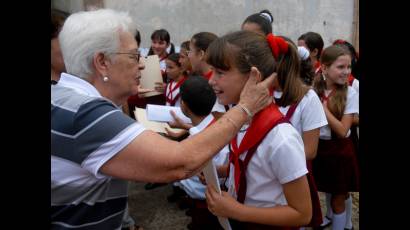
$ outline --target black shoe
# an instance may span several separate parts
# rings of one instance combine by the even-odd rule
[[[354,230],[354,229],[353,225],[352,228],[348,229],[350,228],[344,228],[344,230]]]
[[[148,183],[146,184],[145,184],[144,188],[146,189],[144,190],[149,190],[154,189],[158,187],[166,185],[168,183]]]

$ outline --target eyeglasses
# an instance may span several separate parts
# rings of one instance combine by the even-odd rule
[[[113,54],[125,54],[129,55],[129,57],[133,59],[137,62],[141,61],[140,60],[141,54],[139,52],[135,53],[127,52],[120,52],[116,53]]]

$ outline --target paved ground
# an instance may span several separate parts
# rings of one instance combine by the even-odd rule
[[[175,203],[171,203],[167,202],[166,197],[173,192],[170,184],[147,191],[143,188],[145,183],[130,183],[129,192],[129,204],[130,214],[138,224],[144,227],[144,230],[182,230],[187,229],[186,226],[190,221],[190,217],[185,215],[185,211],[179,210]],[[355,230],[359,230],[359,193],[353,193],[353,224]],[[322,209],[324,212],[326,209],[324,205],[324,196],[320,193]],[[330,230],[332,228],[326,228]]]

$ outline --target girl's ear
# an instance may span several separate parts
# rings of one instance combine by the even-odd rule
[[[313,48],[315,49],[310,53],[310,56],[317,57],[318,53],[318,49],[317,48]]]
[[[200,59],[203,60],[205,56],[205,52],[202,50],[200,50],[199,53],[200,55]]]
[[[321,69],[322,73],[326,75],[328,70],[328,66],[327,66],[323,64],[321,64]]]

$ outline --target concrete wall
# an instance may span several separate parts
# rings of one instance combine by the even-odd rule
[[[353,32],[354,0],[239,0],[118,0],[101,0],[106,8],[128,11],[137,24],[142,36],[142,47],[149,47],[151,34],[155,29],[166,28],[170,33],[172,42],[179,47],[181,42],[190,38],[193,34],[203,31],[211,31],[219,36],[231,31],[239,30],[244,19],[249,15],[258,12],[263,9],[267,9],[271,11],[274,17],[273,29],[275,34],[288,36],[295,41],[302,34],[308,31],[314,31],[322,35],[326,46],[336,39],[340,38],[352,42]],[[86,8],[83,0],[55,0],[55,7],[67,7],[69,12],[74,12]]]

